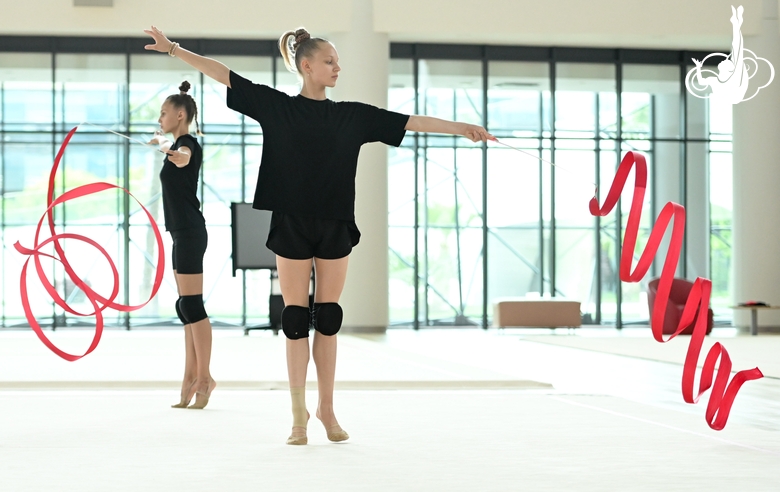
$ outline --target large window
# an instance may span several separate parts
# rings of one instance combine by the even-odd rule
[[[620,283],[616,273],[629,199],[607,218],[590,217],[586,206],[597,183],[601,194],[608,188],[621,155],[629,149],[646,153],[652,174],[640,235],[641,248],[660,208],[669,199],[685,204],[690,220],[678,276],[712,278],[715,315],[727,320],[731,288],[731,114],[687,95],[680,83],[693,52],[392,44],[388,101],[389,109],[481,124],[519,152],[499,145],[474,144],[463,138],[409,134],[399,149],[389,149],[389,215],[390,317],[394,325],[489,324],[492,301],[505,296],[560,296],[581,300],[584,322],[611,324],[648,323],[645,286]],[[89,38],[48,38],[32,42],[0,37],[0,232],[3,247],[0,259],[0,321],[4,327],[27,323],[18,298],[19,275],[25,258],[12,248],[16,241],[31,245],[34,227],[44,210],[48,174],[60,143],[69,128],[86,121],[143,141],[154,132],[161,102],[187,79],[198,104],[205,161],[200,180],[200,198],[210,231],[204,276],[209,312],[216,325],[252,324],[268,316],[268,271],[247,271],[233,277],[230,265],[230,202],[251,200],[264,139],[258,124],[226,108],[224,88],[175,60],[142,50],[144,43],[131,39],[104,39],[97,54]],[[155,252],[152,232],[137,204],[119,192],[109,192],[58,207],[55,216],[58,230],[88,235],[105,246],[120,269],[120,302],[137,303],[146,299],[153,274]],[[129,189],[164,227],[159,187],[160,155],[96,127],[83,126],[71,143],[58,175],[56,194],[85,182],[108,181]],[[190,40],[196,51],[215,56],[248,78],[295,94],[298,83],[279,60],[274,41]],[[174,322],[175,282],[168,267],[158,296],[146,308],[129,314],[106,311],[108,325],[127,327]],[[82,243],[62,242],[76,271],[89,276],[95,290],[110,290],[110,273],[105,261]],[[36,280],[29,281],[35,314],[44,326],[70,326],[81,322],[53,304]],[[90,305],[56,262],[42,262],[59,292],[77,310],[90,311]],[[51,52],[14,52],[42,45]]]
[[[27,323],[18,298],[19,276],[25,258],[12,247],[17,240],[26,246],[32,245],[34,227],[45,210],[47,181],[55,153],[68,130],[85,122],[101,126],[81,125],[67,150],[57,176],[55,194],[89,182],[105,181],[128,189],[152,214],[160,227],[164,230],[159,175],[162,163],[160,154],[104,130],[108,129],[146,142],[156,129],[161,104],[186,79],[193,85],[190,93],[197,102],[204,155],[199,194],[209,231],[209,247],[204,263],[205,293],[213,323],[235,325],[256,322],[268,317],[268,271],[241,271],[233,278],[231,264],[230,202],[251,200],[262,148],[262,134],[257,123],[225,107],[225,88],[176,60],[150,53],[0,53],[0,159],[2,255],[2,326]],[[119,302],[137,304],[148,298],[154,274],[156,249],[152,229],[137,203],[120,192],[106,192],[58,206],[55,215],[57,231],[83,234],[105,246],[120,270]],[[106,325],[127,327],[175,322],[174,302],[178,296],[171,268],[167,268],[158,295],[145,308],[128,314],[105,310]],[[66,255],[77,273],[88,278],[92,288],[106,296],[112,289],[111,270],[103,257],[81,242],[62,241]],[[288,89],[296,81],[275,73],[276,62],[271,55],[272,42],[268,42],[267,56],[232,56],[218,53],[220,59],[251,80]],[[41,325],[59,327],[91,322],[68,314],[55,305],[28,268],[29,287],[33,310]],[[91,312],[91,304],[71,282],[58,262],[43,260],[44,268],[60,294],[76,311]],[[164,248],[170,252],[170,236],[163,233]],[[239,41],[236,52],[246,51]]]
[[[390,161],[390,323],[401,325],[488,324],[493,301],[505,296],[565,297],[581,301],[584,324],[648,324],[647,281],[660,274],[667,241],[646,279],[637,285],[619,282],[618,266],[633,188],[628,185],[619,208],[606,218],[592,218],[587,209],[596,184],[602,195],[609,188],[622,155],[631,150],[646,154],[650,177],[635,259],[641,254],[658,212],[669,200],[685,205],[688,213],[685,247],[677,276],[714,278],[713,306],[720,319],[729,318],[731,202],[730,183],[730,113],[711,108],[706,101],[688,97],[682,84],[688,54],[680,52],[631,52],[627,58],[620,50],[543,50],[536,48],[447,47],[432,45],[395,45],[391,66],[389,103],[392,109],[481,124],[502,141],[522,152],[499,145],[472,145],[467,139],[411,134]]]

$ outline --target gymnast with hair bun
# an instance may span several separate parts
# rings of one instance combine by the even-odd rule
[[[202,150],[196,138],[188,132],[194,118],[198,134],[197,108],[194,98],[187,93],[191,86],[185,80],[179,88],[180,93],[168,96],[162,105],[158,121],[160,128],[149,144],[158,144],[166,155],[160,175],[165,225],[173,240],[172,263],[179,296],[175,305],[177,314],[184,326],[185,342],[185,368],[180,400],[173,408],[204,409],[208,403],[211,393],[217,384],[210,375],[210,363],[212,343],[212,329],[203,302],[203,258],[207,247],[208,235],[197,195],[197,186],[202,160]],[[166,139],[165,134],[172,134],[173,141]],[[193,395],[197,401],[190,405]]]
[[[377,142],[399,147],[407,131],[440,133],[464,136],[475,142],[494,138],[481,126],[394,112],[359,102],[337,102],[326,98],[326,88],[335,86],[341,70],[337,49],[328,40],[311,36],[304,28],[284,33],[278,42],[285,66],[302,80],[299,95],[291,96],[266,85],[255,84],[239,75],[220,62],[191,52],[170,41],[158,28],[143,31],[155,40],[146,49],[169,53],[227,87],[227,106],[259,122],[264,134],[263,151],[253,203],[253,208],[273,211],[266,245],[276,253],[278,275],[285,307],[282,313],[282,329],[286,337],[287,364],[293,416],[292,431],[286,444],[307,445],[308,413],[305,402],[306,373],[310,355],[309,332],[313,327],[312,354],[317,371],[318,403],[315,415],[324,425],[328,439],[334,442],[345,441],[350,437],[339,424],[334,411],[333,399],[338,333],[341,327],[343,312],[339,302],[346,278],[349,255],[361,237],[354,216],[356,170],[360,148],[364,143]],[[313,307],[309,307],[309,286],[313,267],[316,281]]]

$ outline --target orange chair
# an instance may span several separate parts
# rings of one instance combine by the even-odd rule
[[[663,331],[664,334],[671,334],[675,332],[682,315],[687,298],[694,284],[686,279],[678,278],[674,278],[672,283],[669,300],[667,304],[664,320]],[[647,295],[650,317],[652,318],[654,304],[660,279],[656,278],[648,283]],[[705,333],[709,334],[713,327],[713,312],[711,308],[708,311],[707,329]],[[681,333],[686,334],[692,334],[698,314],[698,312],[693,322]]]

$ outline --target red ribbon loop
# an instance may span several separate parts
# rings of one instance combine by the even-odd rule
[[[595,216],[605,216],[609,214],[619,199],[631,170],[635,169],[635,181],[633,197],[625,232],[619,271],[620,279],[625,282],[638,282],[646,275],[670,222],[674,220],[670,243],[664,263],[651,318],[651,327],[654,338],[661,343],[668,342],[682,332],[696,319],[683,368],[682,391],[684,402],[697,403],[702,394],[712,387],[705,417],[708,425],[715,430],[722,430],[726,425],[730,411],[739,389],[746,382],[764,377],[758,368],[737,372],[729,384],[728,380],[732,365],[729,355],[724,346],[718,342],[711,347],[705,359],[699,383],[699,391],[695,394],[695,374],[707,327],[707,315],[712,284],[711,280],[699,277],[695,281],[685,305],[677,330],[665,340],[663,336],[663,324],[672,284],[679,259],[684,235],[685,208],[678,204],[669,201],[660,212],[647,243],[633,272],[631,268],[636,245],[647,179],[647,167],[645,157],[637,152],[627,152],[620,164],[603,206],[599,207],[598,199],[594,196],[589,203],[590,213]]]
[[[164,271],[164,247],[159,229],[154,219],[147,209],[127,190],[119,186],[103,182],[98,182],[80,186],[65,192],[54,200],[54,189],[56,173],[67,146],[79,126],[70,130],[60,147],[50,173],[47,197],[47,208],[38,223],[32,248],[26,248],[17,241],[14,246],[18,252],[28,257],[23,266],[20,279],[20,290],[22,305],[27,319],[32,329],[43,343],[58,356],[69,361],[75,361],[92,352],[97,346],[102,335],[104,325],[102,311],[109,307],[119,311],[128,312],[140,309],[150,302],[157,293],[162,282]],[[118,189],[125,192],[137,202],[148,218],[156,239],[158,252],[155,279],[148,300],[138,305],[127,305],[114,302],[119,292],[119,274],[115,263],[105,249],[95,241],[82,235],[70,233],[56,233],[53,212],[54,207],[71,200],[111,189]],[[69,354],[59,349],[46,337],[32,312],[28,296],[27,281],[27,268],[30,258],[34,259],[37,274],[44,288],[56,304],[69,313],[78,316],[95,316],[95,334],[91,344],[84,354],[80,355]],[[113,281],[112,293],[106,298],[97,293],[78,276],[70,264],[60,243],[60,239],[70,239],[84,242],[94,247],[107,261],[112,271]],[[59,294],[44,272],[40,257],[50,258],[62,264],[69,279],[84,293],[94,309],[92,313],[80,313],[71,308]],[[44,218],[48,219],[50,237],[42,241],[39,240]],[[41,252],[41,248],[53,242],[57,257]]]

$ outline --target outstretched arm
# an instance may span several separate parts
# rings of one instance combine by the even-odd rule
[[[174,151],[166,150],[167,157],[169,161],[173,163],[176,167],[181,168],[187,166],[189,163],[192,152],[190,148],[185,146],[183,146]]]
[[[439,133],[464,136],[474,142],[490,140],[496,139],[481,126],[445,120],[427,116],[411,115],[407,123],[405,129],[409,131],[432,133]]]
[[[196,54],[177,45],[173,54],[175,56],[204,74],[225,85],[230,88],[230,69],[219,61]],[[174,44],[158,29],[153,25],[151,29],[143,30],[154,39],[155,43],[144,46],[146,50],[152,50],[165,53],[169,53]]]
[[[161,151],[166,154],[168,160],[175,165],[180,168],[184,167],[189,164],[190,158],[192,152],[190,148],[185,146],[181,146],[176,150],[171,151],[170,148],[172,147],[173,143],[165,137],[162,133],[158,131],[149,142],[150,145],[159,145]]]

